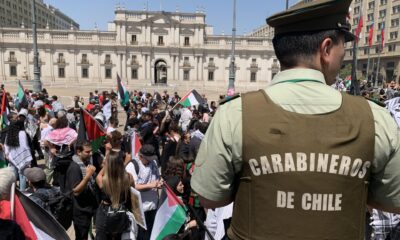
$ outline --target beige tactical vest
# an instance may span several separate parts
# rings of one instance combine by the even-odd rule
[[[346,240],[364,240],[364,224],[369,175],[374,153],[374,125],[372,113],[369,104],[364,99],[344,94],[341,107],[334,112],[316,115],[301,114],[287,111],[272,102],[264,90],[242,95],[243,123],[243,169],[238,181],[231,227],[228,232],[230,239],[283,240],[292,239],[309,240],[335,239]]]

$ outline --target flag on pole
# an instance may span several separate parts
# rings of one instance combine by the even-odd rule
[[[174,193],[168,185],[169,184],[165,184],[160,200],[161,204],[156,214],[150,240],[161,240],[168,235],[177,233],[186,220],[186,213],[185,208],[182,202]]]
[[[9,113],[9,107],[8,100],[6,95],[6,91],[3,91],[3,93],[1,103],[1,108],[0,125],[0,129],[4,129],[8,124],[9,126],[8,118],[7,120],[7,116]]]
[[[122,107],[125,107],[129,102],[129,93],[126,88],[123,84],[118,74],[117,75],[118,93],[118,98]]]
[[[192,90],[183,97],[178,103],[179,104],[185,107],[188,107],[201,104],[204,103],[204,100],[196,90]]]
[[[106,134],[104,130],[94,118],[85,110],[81,108],[81,116],[79,124],[78,135],[77,140],[77,144],[80,144],[86,141],[91,143],[93,152],[96,152],[99,148],[106,137]]]
[[[355,32],[356,37],[356,41],[358,42],[360,37],[360,34],[362,30],[363,26],[363,16],[361,15],[359,19],[358,25]]]
[[[381,52],[383,52],[385,41],[385,22],[382,22],[381,33]]]
[[[20,81],[18,81],[17,99],[18,104],[17,107],[18,111],[22,108],[27,108],[28,106],[28,101],[25,94],[25,90],[22,85]]]
[[[134,159],[137,155],[142,145],[141,146],[140,140],[136,132],[133,132],[131,139],[131,156],[132,154],[131,158]]]
[[[369,30],[369,35],[368,40],[370,49],[372,46],[373,41],[374,27],[374,23],[372,23]]]

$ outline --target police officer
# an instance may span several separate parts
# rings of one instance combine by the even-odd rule
[[[268,24],[275,29],[273,44],[277,58],[280,62],[282,71],[274,77],[269,87],[259,91],[245,94],[220,106],[204,138],[196,159],[196,166],[190,185],[200,196],[205,208],[216,208],[234,202],[233,218],[228,233],[229,239],[364,239],[363,233],[366,204],[387,211],[400,212],[400,172],[399,131],[395,122],[386,110],[361,98],[340,93],[329,86],[335,81],[345,55],[345,43],[355,39],[346,18],[351,0],[318,0],[308,3],[300,4],[284,12],[274,15],[267,19]]]

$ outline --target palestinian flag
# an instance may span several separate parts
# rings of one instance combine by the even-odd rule
[[[139,139],[139,138],[135,131],[132,135],[131,140],[131,153],[132,161],[136,157],[139,151],[139,150],[142,146]]]
[[[91,142],[93,150],[93,152],[96,152],[99,148],[106,137],[106,134],[104,130],[94,118],[85,110],[81,108],[81,116],[79,124],[78,135],[77,140],[77,144],[80,144],[86,141]]]
[[[0,115],[1,113],[0,120],[0,130],[5,128],[9,123],[7,117],[7,116],[9,113],[9,107],[8,100],[6,96],[6,91],[3,91],[3,93],[1,103],[1,110]]]
[[[125,107],[129,102],[129,93],[126,88],[123,84],[118,74],[117,75],[118,93],[118,98],[122,107]]]
[[[204,103],[204,100],[196,90],[192,90],[183,97],[178,103],[179,104],[185,107],[188,107],[201,104]]]
[[[162,240],[166,236],[172,234],[176,234],[179,230],[186,220],[186,213],[185,208],[181,200],[176,196],[168,185],[169,184],[165,184],[165,187],[161,196],[160,201],[162,203],[157,212],[152,230],[150,240]]]
[[[17,97],[18,101],[17,108],[18,112],[21,108],[28,108],[28,101],[25,94],[25,90],[22,85],[20,81],[18,83]]]
[[[21,228],[27,240],[34,240],[38,239],[43,240],[57,239],[64,240],[70,240],[65,230],[57,221],[54,217],[45,210],[35,203],[29,198],[16,189],[16,193],[14,198],[13,213],[13,220],[15,220]],[[11,219],[11,207],[12,201],[2,200],[0,203],[0,219]]]

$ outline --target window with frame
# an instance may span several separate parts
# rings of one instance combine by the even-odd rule
[[[214,81],[214,71],[209,71],[208,74],[208,81]]]
[[[396,50],[396,44],[391,44],[389,45],[388,46],[388,51],[391,52],[395,52]]]
[[[105,71],[105,78],[109,79],[112,78],[112,69],[110,68],[106,68]]]
[[[364,48],[363,52],[364,50],[364,55],[367,55],[368,53],[368,48]]]
[[[375,7],[375,3],[376,2],[372,1],[368,3],[368,9],[373,9]]]
[[[190,46],[190,38],[189,37],[185,37],[184,40],[184,46]]]
[[[250,78],[250,82],[256,82],[257,76],[257,72],[251,72]]]
[[[87,54],[82,54],[82,58],[81,63],[84,64],[88,63],[88,61]]]
[[[387,4],[387,0],[380,0],[380,5],[386,5]]]
[[[386,10],[380,10],[379,13],[379,18],[385,18],[386,16]]]
[[[64,54],[63,53],[59,53],[58,56],[58,63],[64,63],[65,62],[64,58]]]
[[[158,36],[158,44],[159,46],[163,46],[164,44],[164,40],[163,36]]]
[[[131,43],[133,44],[137,43],[137,35],[131,35]]]
[[[400,12],[400,5],[396,5],[398,6],[393,6],[392,9],[393,14],[396,14]]]
[[[89,69],[87,68],[82,68],[82,78],[88,78],[89,76]]]
[[[395,27],[399,26],[399,19],[398,18],[396,19],[392,19],[391,22],[391,27]]]
[[[184,70],[183,75],[183,80],[188,81],[190,76],[190,71],[188,70]]]
[[[65,68],[63,67],[59,67],[58,70],[58,77],[61,78],[65,78]]]
[[[111,58],[110,54],[106,54],[105,57],[105,64],[111,64]]]
[[[10,76],[17,76],[17,66],[13,65],[11,66],[10,67]]]
[[[132,69],[131,72],[131,79],[133,79],[137,80],[138,78],[138,70],[136,69]]]
[[[359,14],[360,12],[360,7],[358,6],[354,8],[354,14]]]
[[[391,32],[390,35],[390,39],[393,40],[397,39],[398,37],[398,33],[396,30],[395,32]]]

